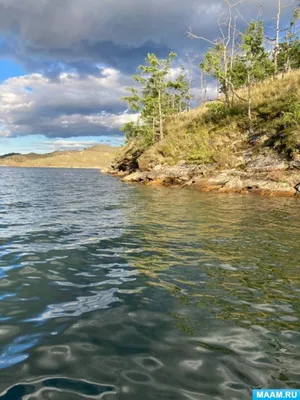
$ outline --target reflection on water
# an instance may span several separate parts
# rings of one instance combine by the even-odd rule
[[[300,236],[299,201],[295,199],[263,199],[258,197],[202,194],[194,191],[126,185],[111,177],[101,175],[96,171],[1,168],[0,173],[0,399],[10,400],[29,399],[131,399],[249,399],[252,387],[299,387],[300,377]]]

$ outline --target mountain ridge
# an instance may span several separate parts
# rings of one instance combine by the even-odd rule
[[[32,167],[39,168],[37,167],[52,168],[87,168],[104,169],[109,167],[119,148],[107,145],[103,145],[96,145],[80,150],[58,150],[48,153],[40,154],[32,152],[27,154],[12,153],[6,154],[0,156],[0,166],[23,167]]]

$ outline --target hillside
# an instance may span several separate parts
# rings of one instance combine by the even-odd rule
[[[0,166],[31,167],[48,167],[53,168],[57,167],[64,168],[95,168],[104,169],[109,167],[118,149],[117,148],[105,145],[97,145],[83,150],[63,151],[58,151],[46,154],[41,154],[31,153],[22,155],[22,154],[0,156]]]
[[[209,102],[199,108],[172,116],[165,120],[165,136],[163,140],[147,147],[142,138],[132,139],[119,153],[114,164],[114,173],[126,175],[125,181],[142,181],[146,183],[180,184],[186,186],[197,186],[204,190],[239,191],[253,191],[265,194],[277,193],[292,196],[300,191],[300,70],[275,79],[270,79],[254,86],[252,90],[252,106],[253,134],[248,133],[247,102],[241,100],[247,97],[245,90],[239,90],[233,106],[229,108],[220,101]]]

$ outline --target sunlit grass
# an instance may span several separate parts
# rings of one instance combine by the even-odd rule
[[[182,160],[191,163],[218,163],[220,167],[238,165],[240,153],[249,147],[248,119],[247,114],[247,102],[236,97],[231,108],[226,107],[221,101],[210,102],[189,112],[182,113],[169,117],[165,124],[165,138],[161,143],[157,143],[145,152],[140,158],[141,164],[145,165],[149,163],[155,164],[165,162],[169,164],[175,164]],[[265,139],[255,150],[259,152],[263,146],[266,151],[275,151],[287,158],[292,158],[300,149],[300,71],[294,71],[284,76],[280,76],[276,79],[271,78],[252,87],[252,105],[254,134]],[[240,98],[247,99],[247,89],[242,89],[237,92]]]

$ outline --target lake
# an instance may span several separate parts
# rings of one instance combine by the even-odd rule
[[[178,400],[251,399],[251,388],[300,388],[300,199],[266,198],[251,196],[210,194],[189,190],[126,184],[113,177],[102,175],[96,170],[0,168],[0,400],[15,400],[150,399]]]

